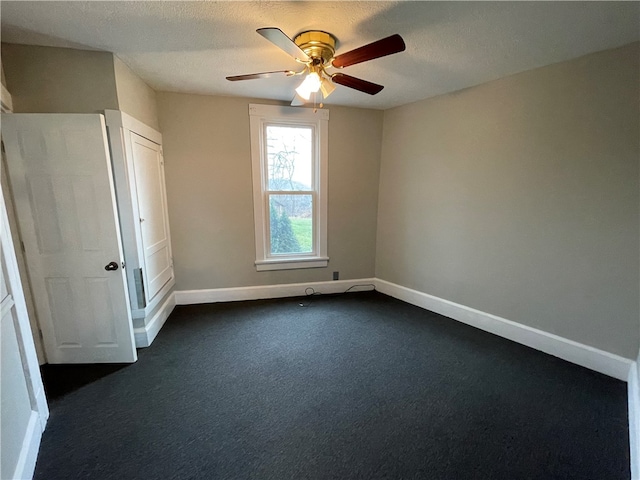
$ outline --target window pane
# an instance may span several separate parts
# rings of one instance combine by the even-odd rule
[[[282,254],[309,253],[313,252],[313,201],[311,195],[280,195],[274,194],[269,197],[270,215],[270,254]]]
[[[294,127],[267,125],[266,130],[268,166],[268,189],[274,191],[299,191],[312,190],[312,141],[313,129],[308,127]]]

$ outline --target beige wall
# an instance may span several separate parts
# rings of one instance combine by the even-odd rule
[[[120,109],[153,128],[159,129],[155,92],[121,61],[111,53],[61,48],[6,44],[2,44],[3,78],[6,74],[7,88],[11,92],[15,112],[63,113],[88,113],[101,111],[107,109]]]
[[[159,130],[156,101],[156,92],[150,87],[125,64],[117,57],[113,55],[115,79],[118,103],[120,110],[130,115],[151,127]]]
[[[57,48],[2,44],[2,64],[16,112],[89,112],[119,108],[163,132],[170,212],[178,290],[329,280],[336,269],[343,279],[378,277],[632,358],[637,355],[640,332],[638,305],[638,44],[534,70],[466,90],[386,111],[330,107],[329,268],[270,272],[255,272],[248,109],[249,99],[165,93],[156,94],[111,53]]]
[[[2,60],[8,89],[12,96],[14,111],[32,113],[89,113],[107,109],[118,109],[113,57],[112,53],[49,47],[7,44],[2,43]]]
[[[255,252],[248,103],[274,103],[235,97],[218,97],[158,92],[158,108],[164,145],[165,166],[177,290],[200,289],[331,280],[333,271],[339,271],[341,279],[372,277],[374,273],[378,178],[383,113],[379,111],[338,107],[330,107],[329,134],[329,149],[328,250],[330,261],[328,268],[257,272],[254,265]]]
[[[379,199],[376,275],[380,278],[630,358],[637,358],[639,337],[639,90],[638,43],[523,73],[451,94],[385,111]]]

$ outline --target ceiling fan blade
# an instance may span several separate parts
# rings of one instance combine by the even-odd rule
[[[358,90],[371,95],[374,95],[380,92],[384,87],[384,86],[341,73],[337,73],[332,75],[331,79],[335,83],[351,88]]]
[[[284,70],[282,71],[277,71],[265,72],[249,74],[233,76],[226,77],[227,80],[232,81],[248,80],[262,78],[267,78],[278,75],[283,74],[287,76],[295,75],[296,72],[288,70]]]
[[[272,27],[265,28],[256,29],[257,33],[258,33],[291,56],[303,62],[307,62],[311,59],[296,45],[294,41],[278,28]]]
[[[332,64],[335,67],[340,68],[360,63],[374,59],[404,51],[406,47],[403,38],[398,33],[358,48],[337,56],[333,59]]]

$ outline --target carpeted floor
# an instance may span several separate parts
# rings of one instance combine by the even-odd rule
[[[139,362],[125,367],[97,367],[93,376],[87,366],[45,366],[45,381],[51,393],[51,416],[44,435],[36,469],[35,479],[378,479],[607,480],[630,479],[626,384],[374,292],[332,296],[177,307],[151,347],[139,351]]]

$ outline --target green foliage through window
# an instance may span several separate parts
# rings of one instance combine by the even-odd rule
[[[291,222],[289,217],[284,209],[275,207],[271,201],[270,211],[271,245],[271,254],[301,253],[301,249],[300,245],[294,234]]]

